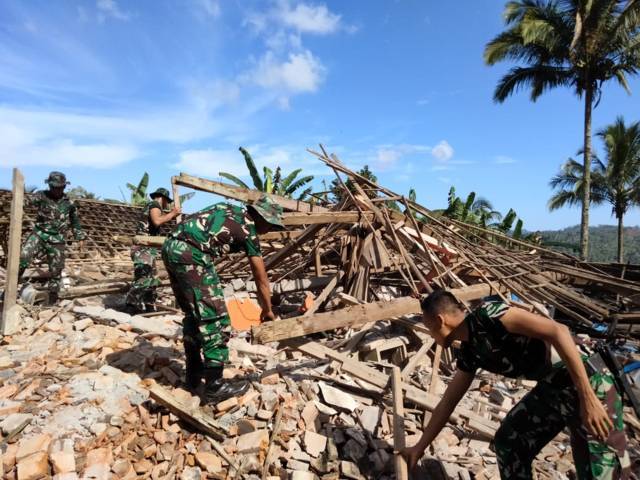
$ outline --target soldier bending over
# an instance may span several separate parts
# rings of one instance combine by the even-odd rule
[[[258,301],[262,309],[261,317],[262,321],[275,319],[271,305],[269,281],[261,253],[257,234],[284,227],[281,222],[282,208],[272,203],[266,195],[244,208],[224,203],[218,203],[186,217],[166,240],[162,249],[162,257],[169,275],[173,291],[180,306],[184,313],[183,330],[186,361],[186,385],[194,391],[200,386],[203,376],[205,380],[204,398],[209,402],[216,403],[230,397],[243,394],[248,388],[248,382],[224,382],[222,378],[224,364],[228,361],[228,344],[231,328],[221,284],[214,265],[214,258],[231,253],[243,252],[247,255],[257,288]]]
[[[613,376],[606,368],[594,369],[588,356],[581,355],[567,327],[552,320],[497,301],[487,302],[467,315],[451,293],[440,289],[422,301],[423,321],[438,344],[446,349],[456,340],[462,342],[457,357],[457,370],[417,444],[403,452],[411,469],[422,456],[425,450],[446,424],[453,411],[470,386],[477,370],[481,369],[513,378],[521,377],[537,381],[537,385],[507,414],[495,436],[494,443],[501,480],[532,479],[532,461],[542,448],[567,426],[570,430],[574,460],[579,479],[628,479],[630,474],[630,462],[626,447],[621,396],[616,389]]]

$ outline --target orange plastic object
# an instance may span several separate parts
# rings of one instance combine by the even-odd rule
[[[252,326],[256,326],[261,324],[260,318],[261,310],[250,298],[235,298],[227,300],[226,304],[231,323],[233,329],[240,331],[246,331],[250,330]]]
[[[305,299],[300,309],[301,312],[303,313],[307,311],[313,306],[315,298],[314,295],[309,292],[307,292]]]

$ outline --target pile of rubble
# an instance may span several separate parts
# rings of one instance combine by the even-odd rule
[[[575,332],[597,336],[613,335],[630,340],[630,356],[637,359],[636,325],[640,317],[640,285],[635,270],[612,265],[593,265],[501,234],[444,218],[354,173],[325,151],[317,155],[338,177],[344,191],[338,203],[330,204],[321,196],[312,204],[271,195],[285,209],[284,222],[290,229],[261,236],[261,246],[271,281],[277,320],[260,325],[254,317],[231,321],[237,328],[231,343],[231,360],[224,377],[251,379],[251,388],[245,395],[214,405],[201,405],[200,399],[183,389],[184,365],[180,315],[164,279],[157,313],[131,316],[118,311],[131,276],[131,263],[124,255],[124,244],[161,245],[163,237],[136,237],[131,222],[118,223],[113,236],[96,231],[95,247],[86,259],[77,255],[68,262],[61,306],[48,309],[26,304],[0,345],[0,420],[3,479],[137,478],[168,479],[233,478],[326,479],[397,478],[398,448],[415,442],[455,371],[454,351],[437,346],[420,322],[419,295],[439,286],[450,289],[467,308],[489,295],[568,324]],[[420,464],[424,479],[498,479],[496,459],[489,442],[509,409],[533,387],[532,381],[507,381],[482,371]],[[234,253],[215,261],[229,302],[256,298],[247,259]],[[542,451],[534,463],[537,478],[566,479],[575,475],[568,436],[562,433]],[[180,174],[171,183],[245,202],[261,193]],[[625,413],[635,471],[640,470],[640,423],[628,408]],[[238,311],[248,316],[258,308]]]
[[[251,344],[239,334],[231,342],[231,363],[224,376],[251,378],[253,387],[242,398],[233,398],[216,405],[200,405],[200,400],[181,388],[184,364],[178,330],[181,317],[174,315],[135,317],[103,308],[98,299],[66,301],[57,310],[32,308],[24,314],[24,330],[5,340],[0,349],[0,418],[3,479],[39,479],[53,474],[55,479],[108,478],[198,479],[203,478],[393,478],[393,407],[385,373],[375,367],[406,363],[400,375],[406,384],[406,395],[423,408],[406,408],[404,426],[408,444],[415,442],[426,419],[424,409],[441,395],[454,365],[444,356],[438,374],[434,374],[432,357],[425,354],[432,343],[422,335],[387,322],[378,322],[353,350],[346,332],[333,336],[328,344],[307,340],[287,349]],[[457,410],[466,423],[453,422],[438,436],[422,466],[433,479],[497,478],[496,462],[488,440],[507,410],[532,387],[528,382],[499,383],[492,375],[480,375]],[[562,434],[544,450],[534,466],[540,478],[566,478],[573,467],[567,435]],[[633,461],[639,461],[640,449],[634,434],[639,433],[634,422],[630,427]]]

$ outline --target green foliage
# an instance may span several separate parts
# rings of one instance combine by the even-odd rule
[[[506,233],[510,231],[517,216],[516,212],[512,209],[510,209],[503,219],[501,223],[497,225],[497,229],[504,233]],[[522,226],[519,228],[522,229]]]
[[[145,172],[142,177],[137,186],[127,183],[126,186],[131,192],[130,199],[130,205],[144,205],[147,200],[147,190],[149,182],[149,176],[147,172]]]
[[[74,199],[88,199],[99,200],[99,197],[93,193],[88,191],[84,188],[80,186],[76,186],[66,192],[69,198]]]
[[[263,178],[260,178],[255,164],[249,152],[245,148],[241,147],[239,149],[243,155],[255,189],[266,193],[279,195],[291,198],[295,192],[313,180],[314,176],[307,176],[297,179],[297,177],[302,171],[302,169],[296,169],[284,177],[280,166],[276,167],[275,172],[267,167],[263,167]],[[235,184],[243,188],[250,189],[248,185],[236,176],[226,172],[219,172],[219,175],[229,180]],[[298,195],[297,200],[305,200],[312,190],[311,188],[307,188]]]
[[[591,202],[587,197],[592,190],[590,185],[591,137],[587,134],[591,127],[593,106],[598,104],[604,83],[614,79],[629,93],[627,76],[637,74],[640,69],[640,2],[632,0],[514,0],[507,3],[504,13],[506,29],[486,45],[484,55],[485,62],[490,65],[505,61],[512,61],[517,64],[498,82],[493,95],[495,102],[503,102],[517,90],[529,89],[532,102],[538,99],[544,92],[559,87],[570,87],[580,98],[584,97],[584,187],[578,190],[584,196],[582,201],[583,211],[587,213]],[[586,256],[588,248],[588,234],[587,215],[582,216],[581,256]],[[571,195],[564,194],[556,200],[561,203],[573,202]]]
[[[522,236],[523,222],[521,219],[517,219],[516,225],[512,234],[513,239],[521,239]]]
[[[331,188],[330,190],[332,194],[333,200],[336,204],[342,201],[344,195],[344,191],[338,179],[334,179],[331,184]],[[356,173],[361,176],[374,183],[377,183],[377,176],[370,170],[368,165],[366,165],[358,171]],[[345,185],[350,192],[354,192],[355,188],[352,181],[349,178],[345,183]],[[365,189],[365,190],[370,198],[376,198],[376,193]]]
[[[590,237],[592,244],[588,259],[595,262],[615,262],[617,258],[617,226],[600,225],[602,226],[590,227]],[[544,231],[538,232],[542,239],[542,245],[571,254],[575,254],[579,251],[580,233],[580,227],[576,225],[558,231]],[[636,264],[640,263],[640,227],[624,227],[625,255],[624,261]]]

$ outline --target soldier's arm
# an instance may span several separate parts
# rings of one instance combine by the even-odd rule
[[[261,319],[264,320],[274,320],[275,316],[272,311],[271,298],[271,293],[268,275],[265,266],[263,258],[260,256],[249,256],[249,262],[257,289],[257,295],[259,304],[262,310]]]
[[[181,208],[175,207],[169,212],[163,215],[160,208],[152,208],[149,213],[150,219],[152,223],[156,228],[170,221],[176,217],[181,213]]]
[[[610,430],[613,426],[602,404],[591,387],[586,370],[569,330],[566,326],[545,317],[517,308],[511,308],[501,317],[501,321],[508,332],[540,339],[554,347],[564,362],[570,374],[579,396],[583,419],[587,428],[597,437],[606,438]]]
[[[424,430],[420,439],[416,445],[406,449],[402,453],[407,459],[410,468],[413,468],[421,457],[426,449],[437,436],[447,423],[451,415],[462,398],[469,388],[475,376],[475,374],[458,369],[454,377],[448,386],[442,398],[434,410],[428,424]]]
[[[87,234],[83,230],[81,226],[78,214],[76,205],[72,202],[69,212],[70,219],[75,239],[79,241],[85,240]]]

